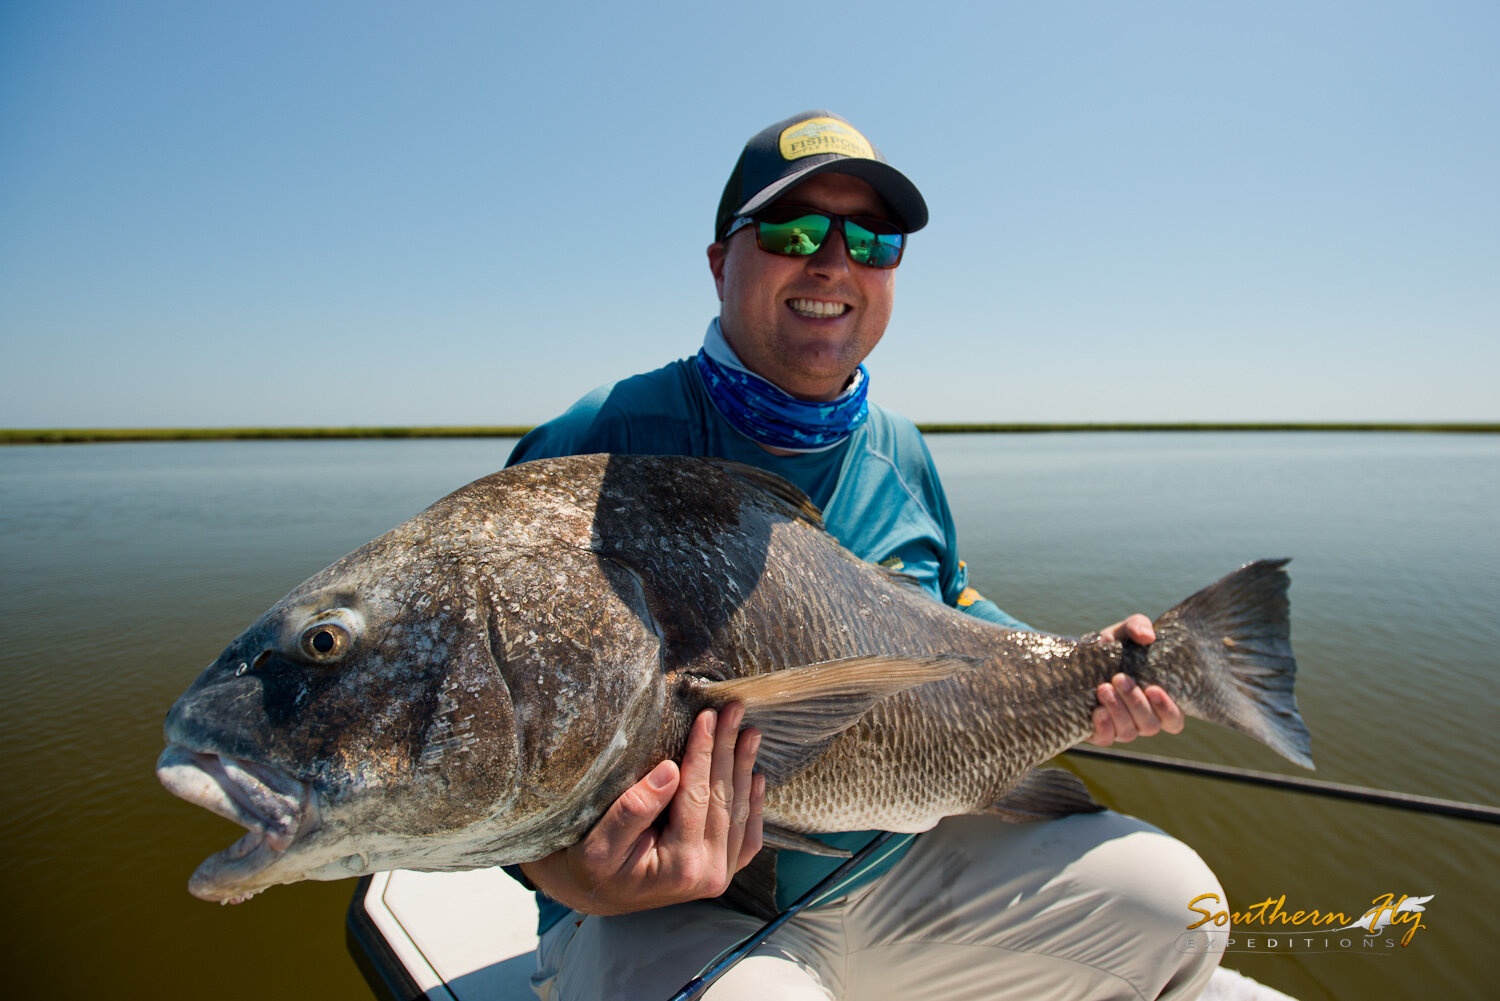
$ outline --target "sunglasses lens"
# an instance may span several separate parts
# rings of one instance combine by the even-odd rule
[[[774,206],[755,216],[757,241],[762,250],[784,256],[808,256],[819,252],[835,220],[830,215],[798,206]],[[848,255],[855,263],[875,268],[894,268],[899,264],[904,244],[904,233],[891,223],[876,217],[861,216],[845,218],[842,225]]]
[[[788,256],[808,256],[817,252],[826,238],[832,221],[826,216],[793,209],[763,213],[757,220],[757,239],[761,249],[777,254]]]
[[[904,234],[883,220],[861,218],[845,220],[844,230],[849,256],[857,263],[876,268],[892,268],[899,264],[904,243]]]

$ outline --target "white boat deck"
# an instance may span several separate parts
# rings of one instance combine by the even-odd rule
[[[535,1001],[529,979],[535,965],[537,911],[533,894],[498,868],[456,873],[423,873],[401,870],[374,874],[365,895],[364,910],[419,989],[432,1001]]]
[[[458,873],[383,872],[373,875],[362,904],[365,914],[408,974],[419,994],[433,1001],[534,1001],[529,981],[534,968],[536,910],[532,894],[497,868]],[[1198,1001],[1296,1001],[1285,995],[1221,966]],[[684,971],[684,981],[697,971]]]

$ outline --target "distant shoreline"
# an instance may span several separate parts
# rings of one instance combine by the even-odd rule
[[[413,427],[276,427],[0,429],[0,445],[183,441],[349,439],[442,438],[517,438],[531,430],[531,426],[417,426]],[[1450,433],[1500,434],[1500,423],[1484,422],[1155,422],[1121,423],[918,423],[919,429],[926,434],[985,433],[1019,434],[1092,432],[1297,431]]]

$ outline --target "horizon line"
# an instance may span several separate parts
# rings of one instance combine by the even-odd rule
[[[164,441],[364,439],[425,438],[520,438],[536,425],[483,425],[385,426],[363,426],[168,427],[0,429],[0,444],[65,444]],[[923,434],[994,433],[1161,432],[1170,431],[1301,431],[1437,433],[1500,433],[1500,422],[1411,421],[1407,422],[1371,421],[1157,421],[1149,422],[915,422]]]

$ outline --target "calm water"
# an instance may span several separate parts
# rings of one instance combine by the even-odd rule
[[[185,879],[200,859],[236,838],[238,828],[167,796],[151,773],[166,707],[228,640],[295,583],[454,488],[503,464],[510,441],[191,443],[0,449],[0,670],[8,697],[0,706],[0,749],[5,767],[0,870],[11,896],[7,924],[21,992],[63,997],[367,997],[343,944],[343,915],[353,883],[279,887],[238,908],[217,908],[187,896]],[[1269,434],[948,436],[933,439],[976,585],[1034,626],[1075,634],[1140,610],[1154,615],[1248,558],[1291,555],[1300,699],[1322,778],[1500,805],[1493,724],[1499,701],[1494,610],[1500,606],[1500,439],[1480,436]],[[1234,909],[1286,894],[1287,909],[1363,911],[1378,894],[1435,895],[1409,948],[1288,954],[1286,949],[1233,953],[1226,963],[1301,999],[1488,995],[1500,922],[1490,896],[1500,887],[1500,829],[1093,763],[1080,770],[1112,805],[1147,818],[1192,843],[1221,876]],[[1287,771],[1280,759],[1239,736],[1194,722],[1185,735],[1137,743],[1145,751]]]

